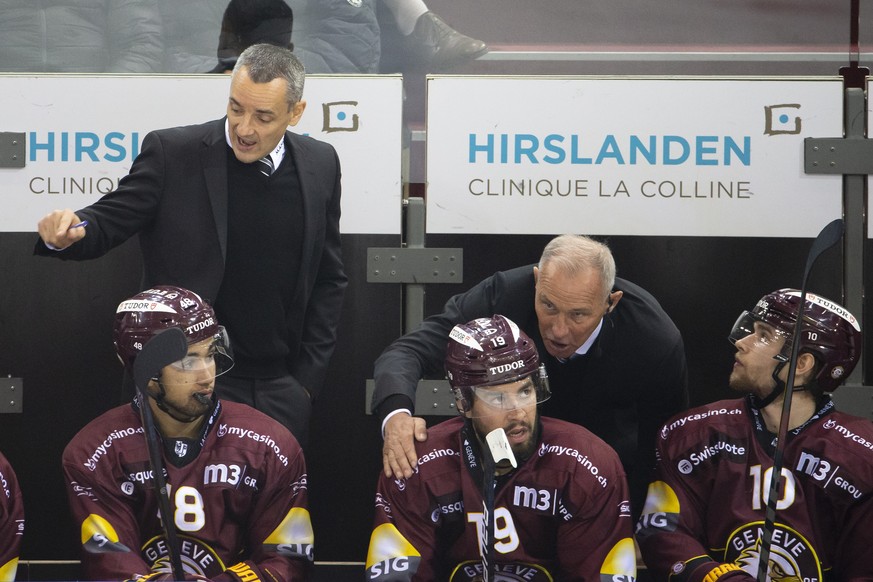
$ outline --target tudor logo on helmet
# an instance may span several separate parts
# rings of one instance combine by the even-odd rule
[[[480,318],[466,324],[456,325],[449,335],[445,361],[446,373],[456,397],[459,412],[469,412],[477,392],[482,397],[486,387],[512,383],[530,377],[533,383],[531,396],[539,403],[549,399],[550,393],[545,367],[540,365],[539,356],[534,342],[509,319],[501,315],[495,315],[490,318]],[[505,399],[505,407],[516,399]]]
[[[799,353],[811,353],[821,366],[814,380],[819,390],[833,393],[856,366],[861,352],[862,334],[857,319],[845,308],[818,295],[807,293],[799,338]],[[784,288],[773,292],[760,299],[752,310],[743,312],[737,320],[728,338],[733,343],[754,332],[753,325],[756,321],[768,324],[774,328],[779,337],[785,340],[776,358],[784,363],[790,359],[794,339],[793,334],[800,303],[800,290]]]
[[[513,362],[489,368],[488,376],[492,376],[519,369],[523,369],[525,365],[524,360],[518,360]]]
[[[214,318],[210,317],[202,321],[197,322],[189,326],[185,330],[186,334],[190,334],[201,330],[209,326],[215,326]]]
[[[232,367],[233,359],[225,329],[218,324],[212,307],[197,294],[189,290],[174,286],[156,286],[119,303],[116,313],[113,338],[118,357],[128,371],[132,370],[134,360],[145,344],[158,333],[173,327],[182,329],[189,345],[210,339],[214,340],[214,359],[216,367],[215,374],[220,375]]]
[[[118,305],[117,313],[126,312],[153,311],[157,311],[173,313],[174,311],[170,306],[152,301],[127,300]]]

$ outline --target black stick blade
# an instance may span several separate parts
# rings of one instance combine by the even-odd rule
[[[806,289],[806,281],[814,263],[824,252],[839,242],[843,236],[844,226],[842,219],[836,219],[824,227],[813,242],[809,252],[805,269],[802,288]]]
[[[187,354],[188,348],[187,341],[183,331],[179,328],[173,327],[159,332],[148,341],[135,359],[133,367],[133,374],[136,387],[144,395],[150,379],[158,375],[164,367],[183,358]]]

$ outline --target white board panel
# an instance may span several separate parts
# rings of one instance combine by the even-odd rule
[[[842,136],[842,88],[840,78],[663,78],[437,77],[428,78],[427,137],[427,228],[430,233],[553,234],[569,232],[602,235],[634,235],[814,237],[828,221],[841,216],[841,177],[803,173],[803,140],[807,137]]]
[[[114,188],[120,178],[126,174],[148,130],[199,123],[224,116],[228,97],[229,75],[170,76],[105,76],[53,75],[47,76],[1,75],[0,86],[0,132],[24,133],[26,144],[24,168],[0,168],[4,212],[0,213],[0,231],[35,231],[38,220],[53,208],[83,208]],[[307,76],[304,92],[307,107],[300,123],[293,130],[333,144],[343,166],[342,233],[399,234],[401,230],[401,149],[402,79],[398,76]]]

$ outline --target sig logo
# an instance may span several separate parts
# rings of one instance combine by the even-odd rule
[[[294,558],[304,558],[310,561],[310,562],[314,560],[314,548],[313,544],[303,543],[294,543],[292,544],[278,544],[276,547],[276,552],[281,555]]]
[[[773,105],[765,106],[765,122],[764,135],[796,135],[801,133],[801,119],[796,113],[800,108],[800,104],[779,104]]]
[[[414,558],[402,556],[388,559],[374,564],[368,569],[368,578],[371,580],[398,580],[394,574],[408,572],[412,568],[413,573],[417,568],[417,563],[414,569],[412,561],[418,562],[418,558]]]
[[[669,530],[671,524],[666,513],[664,512],[656,512],[642,515],[637,526],[637,530],[649,527],[659,529]]]
[[[323,116],[323,122],[322,131],[326,133],[343,132],[354,132],[358,131],[359,125],[359,117],[356,111],[358,105],[358,101],[336,101],[322,104]]]

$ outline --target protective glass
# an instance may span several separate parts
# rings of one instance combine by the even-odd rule
[[[214,369],[213,379],[229,371],[234,364],[228,335],[224,327],[220,326],[218,331],[213,338],[213,342],[205,354],[195,354],[189,355],[169,365],[176,371],[186,373],[192,373],[204,370]],[[203,381],[201,377],[196,381]]]
[[[485,405],[475,407],[470,403],[469,412],[474,416],[499,412],[509,412],[517,409],[535,406],[549,399],[551,395],[548,380],[544,366],[540,366],[539,371],[515,382],[493,386],[479,386],[469,388],[474,400]]]
[[[745,310],[736,321],[728,338],[731,343],[734,344],[749,337],[752,349],[774,352],[774,358],[785,361],[790,357],[792,335],[784,330],[778,328],[755,317]]]

